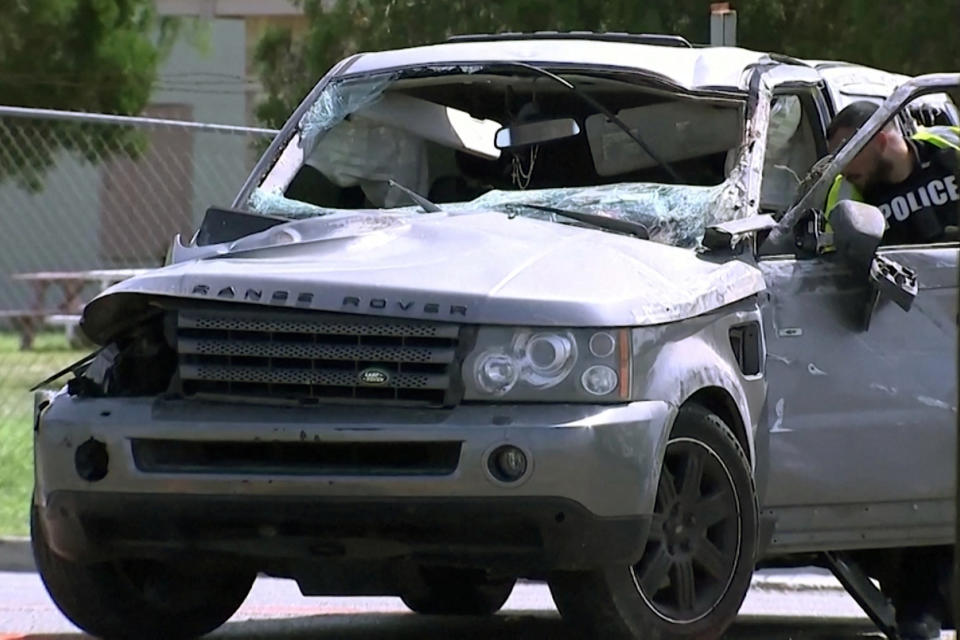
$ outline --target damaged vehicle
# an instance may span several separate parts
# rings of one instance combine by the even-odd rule
[[[457,38],[445,44],[353,56],[336,65],[305,99],[254,169],[231,209],[210,209],[193,239],[173,243],[166,266],[110,288],[85,307],[81,328],[100,348],[72,368],[64,389],[36,393],[32,536],[39,573],[56,604],[78,626],[100,637],[189,638],[217,628],[240,607],[257,573],[295,579],[304,595],[398,594],[413,611],[430,614],[493,614],[505,603],[517,578],[546,579],[562,616],[604,638],[716,638],[735,619],[756,566],[826,563],[883,626],[889,613],[865,580],[870,550],[953,543],[957,245],[881,247],[875,229],[836,217],[837,252],[809,251],[803,231],[843,165],[886,119],[957,122],[957,110],[943,92],[960,84],[956,74],[909,79],[851,65],[803,61],[739,49],[691,47],[679,37],[612,34],[510,34]],[[876,116],[832,158],[824,161],[826,122],[858,96],[886,102]]]

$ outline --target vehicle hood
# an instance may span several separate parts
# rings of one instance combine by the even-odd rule
[[[230,244],[202,248],[217,255],[174,264],[119,283],[95,298],[84,310],[83,327],[92,340],[106,339],[120,320],[122,305],[109,303],[124,295],[157,296],[472,323],[554,326],[635,326],[665,323],[699,315],[761,291],[765,285],[756,267],[733,258],[721,263],[701,258],[695,251],[583,227],[490,212],[464,214],[353,215],[341,219],[316,218],[286,223]]]

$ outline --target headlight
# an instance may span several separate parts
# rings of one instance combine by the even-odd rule
[[[522,353],[522,378],[531,385],[538,388],[549,388],[555,386],[568,376],[577,359],[577,346],[572,333],[553,333],[545,332],[532,334],[520,331],[514,339],[514,352]]]
[[[612,393],[618,386],[618,377],[616,371],[609,367],[604,365],[594,365],[587,369],[581,376],[581,383],[586,391],[592,395],[603,396]]]
[[[477,361],[475,369],[475,376],[478,384],[483,391],[495,395],[502,395],[508,392],[518,380],[520,369],[514,358],[502,352],[485,352]]]
[[[611,333],[601,331],[593,334],[590,338],[589,343],[589,347],[591,354],[599,358],[609,357],[613,353],[616,347],[616,340]]]
[[[523,401],[596,402],[622,402],[629,399],[631,346],[629,329],[606,330],[586,329],[560,330],[547,329],[483,327],[478,330],[476,346],[464,363],[465,400],[500,399]]]

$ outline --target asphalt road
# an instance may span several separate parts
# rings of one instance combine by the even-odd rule
[[[308,598],[301,596],[294,582],[260,577],[240,611],[211,638],[291,640],[424,640],[456,638],[466,640],[572,640],[576,638],[558,616],[546,585],[536,583],[519,583],[501,614],[492,617],[464,618],[418,616],[408,611],[398,598]],[[756,580],[737,621],[725,638],[732,640],[850,640],[879,637],[854,602],[827,579],[820,576],[799,586],[781,581],[767,583]],[[34,573],[0,573],[0,640],[80,640],[86,638],[57,611]],[[954,638],[953,633],[944,633],[943,638]]]

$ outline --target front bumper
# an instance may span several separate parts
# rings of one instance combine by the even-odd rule
[[[50,545],[61,554],[81,561],[137,554],[204,550],[252,558],[336,557],[366,559],[401,557],[441,562],[446,558],[483,567],[505,562],[529,571],[584,568],[638,560],[645,544],[662,455],[675,410],[665,403],[653,401],[614,406],[555,405],[463,406],[450,410],[339,407],[285,408],[128,398],[79,399],[60,393],[35,421],[36,502]],[[527,473],[518,481],[506,484],[492,475],[488,462],[489,453],[502,444],[516,445],[528,455]],[[89,473],[90,459],[78,453],[92,440],[106,454],[105,475]],[[456,451],[447,468],[433,464],[431,454],[417,455],[419,449]]]

